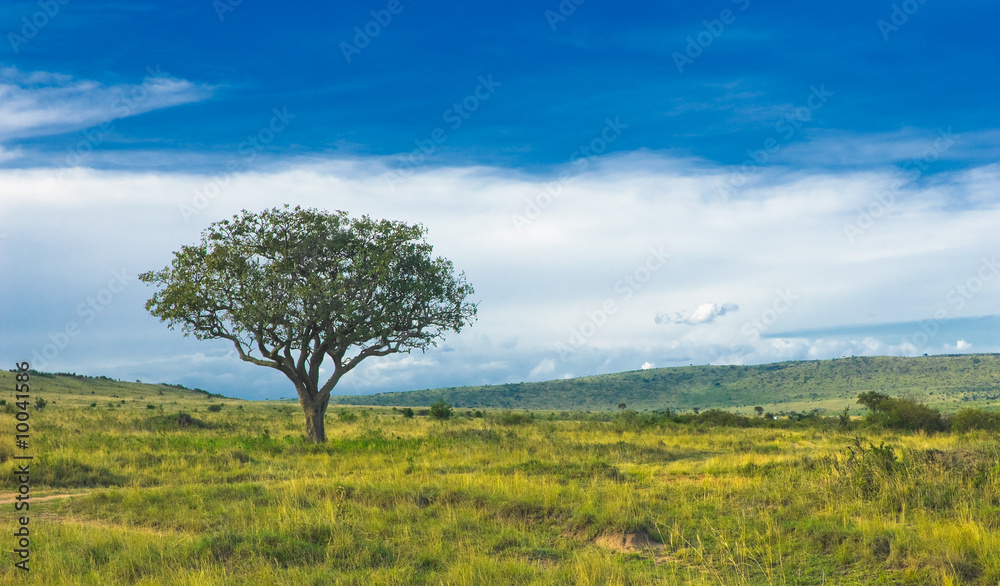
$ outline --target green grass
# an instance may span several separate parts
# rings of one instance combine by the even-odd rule
[[[303,439],[303,417],[295,405],[222,399],[182,389],[96,381],[35,378],[32,389],[50,401],[44,411],[31,410],[33,496],[77,494],[31,505],[32,571],[27,582],[39,584],[671,584],[997,584],[1000,575],[1000,435],[985,432],[917,434],[880,431],[854,422],[845,430],[832,420],[745,428],[646,420],[631,412],[609,415],[486,412],[480,419],[461,407],[452,419],[408,418],[389,408],[348,408],[349,418],[328,412],[328,443],[314,446]],[[13,567],[12,536],[0,550],[0,584],[22,578]],[[14,450],[6,433],[0,463],[10,468]],[[202,425],[178,426],[177,411],[188,413]],[[0,411],[0,429],[14,430],[14,415]],[[2,493],[15,491],[12,475],[0,475]],[[7,527],[13,527],[13,505],[6,505]],[[0,373],[0,382],[13,389],[10,373]]]
[[[892,357],[856,357],[817,361],[801,361],[749,366],[699,366],[652,369],[544,382],[448,388],[332,398],[334,403],[360,405],[428,406],[439,399],[464,408],[473,408],[590,411],[612,411],[622,401],[635,410],[681,410],[723,408],[749,414],[757,404],[774,413],[819,409],[826,412],[838,412],[848,405],[854,408],[857,395],[866,391],[913,396],[946,412],[953,412],[964,406],[981,407],[1000,407],[1000,354],[968,354],[908,358]]]

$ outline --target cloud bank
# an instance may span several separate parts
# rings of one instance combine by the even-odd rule
[[[142,306],[151,293],[133,276],[168,264],[173,250],[197,240],[203,227],[245,209],[258,210],[287,203],[423,223],[436,253],[451,259],[476,288],[479,322],[426,353],[369,361],[343,379],[340,393],[524,381],[692,363],[748,363],[878,353],[914,354],[928,352],[1000,349],[996,328],[975,329],[961,320],[995,314],[1000,291],[995,261],[1000,253],[1000,203],[982,196],[1000,188],[997,164],[938,174],[929,182],[910,182],[895,168],[827,174],[765,167],[730,199],[717,198],[717,186],[732,172],[729,168],[646,152],[592,159],[525,227],[510,221],[550,186],[560,168],[542,176],[489,167],[423,168],[392,189],[385,180],[391,169],[376,160],[290,160],[278,167],[236,173],[193,217],[180,212],[211,179],[212,173],[104,171],[76,167],[57,174],[52,169],[0,170],[0,211],[7,219],[0,269],[31,287],[7,287],[0,295],[0,304],[21,309],[0,318],[3,331],[19,333],[0,342],[0,351],[9,356],[43,356],[47,369],[178,383],[255,398],[290,394],[282,377],[235,360],[226,344],[185,339],[148,316]],[[858,215],[895,184],[895,203],[861,222]],[[103,294],[116,273],[131,275],[127,286],[110,295]],[[857,333],[837,334],[844,324],[857,324]],[[64,337],[69,322],[80,326],[77,335]],[[909,324],[883,333],[880,324]],[[665,315],[662,307],[691,308]],[[862,231],[849,238],[848,226]]]

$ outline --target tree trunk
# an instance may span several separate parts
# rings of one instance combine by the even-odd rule
[[[306,432],[308,439],[314,443],[325,443],[326,439],[325,430],[325,413],[328,401],[324,401],[320,404],[314,405],[304,409],[306,421]]]

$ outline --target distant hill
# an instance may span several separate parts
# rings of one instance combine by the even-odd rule
[[[239,401],[200,389],[188,389],[182,385],[146,384],[139,382],[128,382],[102,376],[89,376],[72,373],[45,373],[31,370],[29,384],[33,398],[42,397],[52,404],[70,407],[90,406],[93,402],[104,408],[108,405],[145,409],[147,405],[182,406],[186,408],[223,401],[232,402]],[[0,397],[9,402],[14,402],[15,374],[9,371],[0,370]]]
[[[856,395],[869,389],[893,395],[909,395],[950,413],[964,406],[1000,408],[1000,354],[969,354],[904,358],[894,357],[859,357],[817,361],[800,361],[748,366],[695,366],[652,369],[542,382],[461,387],[332,397],[332,405],[427,406],[441,399],[461,408],[573,411],[614,411],[620,402],[635,410],[722,408],[750,414],[756,404],[773,413],[813,410],[838,411],[849,405],[857,413]],[[169,409],[182,407],[194,409],[214,403],[242,401],[179,385],[149,384],[65,373],[32,373],[32,388],[55,405],[117,407],[144,409],[150,404]],[[13,401],[14,373],[0,370],[0,398]]]
[[[1000,354],[965,354],[918,357],[855,357],[816,361],[797,361],[747,366],[696,366],[661,368],[541,382],[447,388],[401,392],[333,397],[331,402],[338,404],[395,406],[427,406],[440,399],[459,407],[547,410],[574,410],[597,411],[615,410],[620,402],[635,410],[719,408],[750,412],[756,404],[774,413],[818,409],[837,412],[847,406],[858,409],[855,400],[859,393],[871,390],[894,395],[912,396],[945,411],[954,411],[963,406],[1000,407]]]

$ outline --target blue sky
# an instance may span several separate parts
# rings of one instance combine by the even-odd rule
[[[167,264],[172,250],[195,239],[202,228],[245,207],[256,209],[287,202],[426,223],[431,243],[468,273],[481,303],[479,323],[425,355],[399,356],[371,364],[342,382],[344,393],[528,380],[678,364],[820,358],[844,355],[998,351],[999,280],[993,271],[998,239],[1000,45],[994,30],[1000,8],[988,2],[851,2],[819,4],[746,0],[703,3],[512,2],[475,4],[406,0],[359,3],[111,2],[10,2],[0,7],[0,259],[7,281],[3,287],[0,353],[11,361],[39,353],[47,369],[173,382],[254,398],[289,395],[281,378],[234,361],[223,345],[186,340],[145,315],[141,305],[150,293],[134,275]]]

